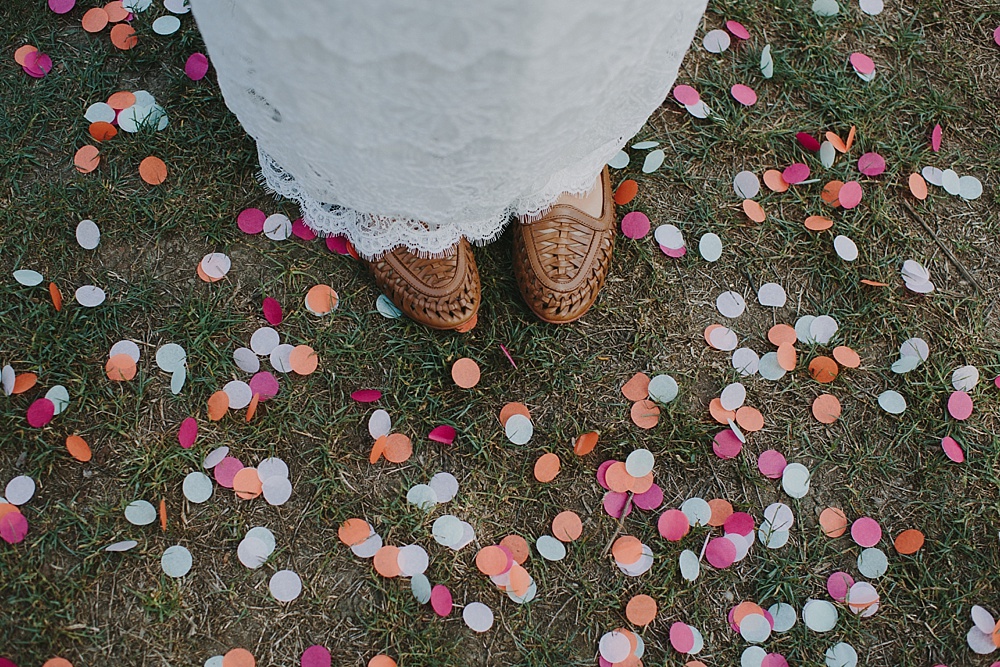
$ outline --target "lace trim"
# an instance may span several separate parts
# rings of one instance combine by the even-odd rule
[[[270,192],[298,203],[305,223],[320,236],[345,236],[363,258],[372,259],[396,248],[405,246],[410,251],[426,257],[443,256],[463,237],[475,245],[486,245],[500,238],[511,218],[517,217],[525,225],[542,218],[563,193],[581,196],[590,192],[604,166],[645,123],[645,119],[627,135],[606,144],[576,164],[554,174],[540,191],[521,197],[502,210],[487,218],[448,225],[437,225],[416,220],[362,212],[341,205],[336,202],[320,202],[303,191],[294,175],[258,146],[258,154],[261,168],[260,181]]]

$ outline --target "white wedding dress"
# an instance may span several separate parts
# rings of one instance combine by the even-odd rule
[[[669,92],[707,0],[194,0],[191,4],[227,105],[257,144],[264,180],[277,193],[298,202],[308,225],[322,235],[345,235],[366,258],[402,245],[428,255],[445,251],[462,236],[477,244],[496,239],[512,216],[537,217],[563,192],[582,194],[590,189],[604,164],[637,132]]]

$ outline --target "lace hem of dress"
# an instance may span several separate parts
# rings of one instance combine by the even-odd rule
[[[554,174],[539,191],[519,198],[491,217],[454,224],[436,226],[413,219],[387,216],[358,211],[333,202],[320,202],[303,191],[295,177],[258,146],[262,182],[272,193],[299,203],[304,223],[320,236],[345,236],[363,258],[372,259],[399,247],[405,247],[412,252],[426,257],[443,256],[463,237],[475,245],[486,245],[499,238],[512,218],[517,217],[523,224],[529,224],[544,216],[559,196],[565,193],[584,195],[592,189],[601,170],[627,140],[642,128],[644,120],[627,135],[606,144],[575,164]]]

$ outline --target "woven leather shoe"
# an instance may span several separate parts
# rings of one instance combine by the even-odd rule
[[[406,315],[415,321],[434,329],[468,331],[475,325],[481,300],[481,291],[478,271],[470,244],[464,238],[443,258],[423,258],[401,247],[386,253],[382,257],[367,262],[378,287]]]
[[[562,204],[554,205],[547,214],[535,222],[517,225],[514,238],[513,268],[522,295],[528,306],[541,320],[553,324],[573,322],[583,316],[594,303],[609,271],[615,235],[615,211],[609,173],[606,166],[601,177],[603,192],[602,215],[597,219],[570,205]]]

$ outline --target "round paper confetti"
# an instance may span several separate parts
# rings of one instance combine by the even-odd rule
[[[474,631],[480,633],[488,631],[492,627],[494,620],[494,616],[492,610],[484,604],[477,602],[473,602],[466,605],[463,611],[463,619],[468,627]]]
[[[621,229],[623,234],[630,239],[640,239],[644,237],[649,233],[651,224],[649,219],[644,213],[637,211],[632,211],[624,215],[621,220]]]
[[[458,387],[469,389],[477,385],[480,379],[480,367],[475,361],[469,358],[461,358],[454,362],[451,371],[452,377]]]
[[[188,549],[180,545],[174,545],[166,549],[161,556],[161,566],[164,573],[171,577],[176,578],[185,576],[190,570],[192,566],[192,556]]]
[[[290,570],[280,570],[271,577],[268,585],[271,595],[280,602],[289,602],[296,599],[301,594],[302,588],[302,584],[301,580],[297,574]]]

